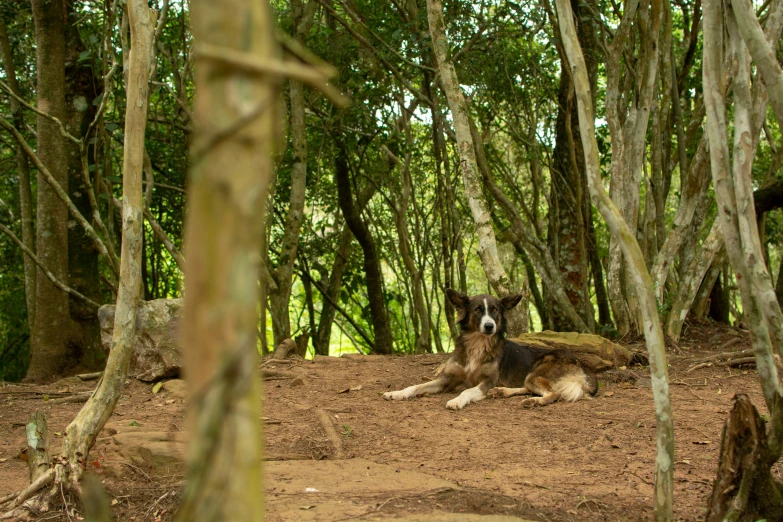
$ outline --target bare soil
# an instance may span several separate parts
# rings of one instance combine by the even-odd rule
[[[544,521],[581,521],[652,520],[652,486],[655,451],[655,416],[647,367],[635,367],[600,374],[600,389],[595,399],[531,409],[521,407],[522,398],[485,400],[454,413],[444,407],[453,394],[432,396],[404,402],[385,402],[380,394],[429,379],[447,355],[357,356],[277,363],[266,361],[265,369],[297,373],[302,380],[270,376],[264,384],[267,520],[369,520],[395,518],[410,520],[445,520],[448,513],[462,514],[452,520],[469,520],[468,514],[489,515],[492,521],[504,516]],[[723,326],[689,326],[682,341],[669,349],[671,393],[675,420],[675,519],[702,521],[716,468],[722,427],[736,393],[747,393],[762,414],[766,414],[755,368],[706,367],[689,372],[694,359],[714,354],[734,338],[740,339],[721,351],[737,351],[751,347],[747,332]],[[46,413],[53,436],[52,449],[60,448],[62,431],[80,407],[78,403],[53,404],[54,400],[94,386],[72,378],[49,386],[7,384],[0,388],[0,498],[28,484],[26,463],[21,459],[26,418],[38,408]],[[165,473],[118,460],[108,432],[100,436],[89,461],[103,481],[118,520],[171,521],[183,481],[181,468]],[[180,432],[184,429],[186,408],[182,400],[164,391],[154,394],[149,384],[129,380],[110,426],[136,425],[154,431]],[[79,507],[68,502],[68,509],[41,515],[41,520],[69,520],[78,516]],[[773,473],[780,480],[783,467],[779,462]],[[636,350],[644,349],[642,342],[629,345]]]

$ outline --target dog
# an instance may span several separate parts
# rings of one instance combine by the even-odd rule
[[[593,397],[599,388],[594,372],[580,364],[577,358],[568,350],[540,348],[505,339],[506,327],[505,314],[518,304],[522,296],[518,294],[499,299],[490,295],[469,296],[447,288],[446,295],[455,308],[461,333],[455,343],[455,350],[435,380],[396,391],[383,393],[385,400],[402,400],[425,395],[449,392],[463,386],[468,387],[455,398],[446,403],[447,408],[457,410],[490,396],[507,397],[518,395],[537,395],[522,402],[524,406],[542,406],[560,400],[574,402],[588,394]]]

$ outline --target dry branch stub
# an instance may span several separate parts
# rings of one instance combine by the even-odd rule
[[[783,486],[771,476],[770,467],[774,462],[767,445],[766,424],[746,394],[737,394],[734,399],[735,403],[725,424],[722,436],[718,471],[709,502],[706,520],[712,522],[727,520],[749,521],[764,520],[781,520],[783,516]]]

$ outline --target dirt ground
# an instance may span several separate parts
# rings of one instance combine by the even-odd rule
[[[428,379],[445,355],[392,356],[355,356],[265,365],[265,369],[297,373],[302,380],[274,376],[266,381],[264,397],[267,520],[369,520],[395,518],[410,520],[447,520],[446,513],[459,513],[449,520],[473,520],[468,514],[493,515],[486,520],[507,520],[500,515],[543,521],[582,521],[651,520],[655,442],[655,416],[647,367],[637,367],[600,374],[600,389],[595,399],[531,409],[521,407],[521,398],[485,400],[456,413],[444,407],[451,394],[400,402],[385,402],[380,394]],[[690,326],[679,344],[669,349],[671,390],[675,422],[675,519],[702,520],[716,467],[722,427],[735,393],[747,393],[762,414],[766,414],[756,372],[751,368],[705,367],[688,373],[694,359],[715,353],[733,339],[740,339],[724,351],[736,351],[751,347],[747,333],[729,327]],[[117,461],[111,436],[119,425],[181,434],[185,423],[185,404],[165,389],[154,395],[150,385],[130,380],[115,414],[93,450],[91,464],[106,486],[117,520],[171,521],[183,479],[181,468],[175,466],[166,471]],[[95,385],[72,380],[49,386],[5,385],[0,388],[0,498],[27,485],[27,465],[18,457],[24,444],[24,424],[31,413],[41,408],[48,416],[54,450],[60,447],[62,431],[81,406],[75,403],[53,404],[54,400]],[[69,520],[79,512],[69,503],[69,510],[42,514],[39,520]],[[775,475],[781,479],[782,465],[776,464]],[[630,347],[644,349],[640,342]]]

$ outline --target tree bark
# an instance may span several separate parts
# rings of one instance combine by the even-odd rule
[[[551,186],[548,242],[554,261],[561,271],[564,290],[570,301],[589,329],[594,332],[594,312],[590,299],[589,284],[590,278],[587,223],[590,206],[576,104],[573,95],[573,87],[566,60],[562,60],[558,97],[558,109],[555,127],[555,144],[551,174]],[[592,51],[598,48],[593,19],[595,10],[594,3],[581,4],[576,0],[572,0],[572,7],[578,19],[577,34],[582,48]],[[572,330],[571,322],[555,303],[552,318],[556,332]],[[596,54],[590,51],[585,58],[591,90],[595,94],[597,71]]]
[[[97,94],[94,88],[95,80],[89,63],[79,63],[79,55],[85,48],[75,24],[77,17],[72,0],[70,0],[66,3],[67,19],[65,27],[65,93],[66,107],[64,125],[69,132],[83,140],[90,140],[87,131],[97,111],[93,103]],[[100,301],[100,276],[97,251],[83,228],[74,226],[68,228],[68,286],[95,301]],[[100,326],[94,310],[84,306],[78,299],[70,298],[69,303],[70,318],[73,322],[72,350],[82,365],[91,370],[101,369],[106,359],[106,354],[100,339]],[[83,216],[89,216],[93,214],[88,193],[92,188],[85,185],[82,170],[82,152],[79,146],[71,142],[66,142],[68,178],[68,193],[73,203]],[[88,162],[95,163],[93,156]],[[87,150],[95,150],[87,145]]]
[[[39,268],[36,278],[36,317],[31,334],[31,359],[25,379],[36,381],[51,378],[63,372],[69,364],[74,362],[68,355],[68,341],[70,326],[68,296],[53,285]],[[36,37],[37,105],[40,110],[63,121],[65,116],[65,48],[64,25],[65,16],[64,3],[47,0],[32,0]],[[59,281],[68,281],[68,209],[39,172],[37,202],[37,236],[35,253]],[[68,186],[67,154],[65,141],[57,124],[45,117],[38,115],[38,152],[41,162],[46,166],[57,183],[66,191]]]
[[[21,145],[17,143],[16,150],[17,173],[19,184],[21,228],[22,243],[31,251],[35,252],[35,231],[32,210],[33,206],[28,159]],[[18,96],[22,95],[17,81],[13,53],[7,31],[5,19],[0,19],[0,47],[6,79],[10,88]],[[30,333],[34,331],[36,296],[36,286],[37,272],[35,263],[28,256],[24,256],[25,294],[27,308],[28,326]],[[17,99],[11,96],[10,105],[14,125],[20,133],[24,131],[25,124],[21,106]]]
[[[673,419],[669,394],[668,373],[663,333],[659,320],[652,281],[646,268],[643,256],[634,232],[603,188],[595,133],[592,101],[586,67],[574,25],[574,15],[568,0],[557,0],[558,20],[561,34],[573,77],[578,105],[580,128],[583,143],[589,188],[593,201],[603,216],[612,234],[622,249],[633,284],[643,321],[643,329],[648,350],[657,423],[657,451],[654,480],[654,511],[656,520],[673,520],[673,472],[674,460]],[[660,0],[651,0],[653,16],[662,8]]]
[[[727,253],[734,270],[742,301],[744,316],[750,330],[757,368],[770,418],[767,442],[772,459],[764,467],[768,473],[770,465],[779,458],[783,450],[783,393],[773,355],[775,349],[780,350],[783,343],[775,339],[783,324],[780,308],[776,300],[770,305],[765,294],[772,290],[770,278],[763,261],[752,197],[752,164],[754,155],[750,79],[750,56],[740,36],[734,14],[730,9],[724,13],[719,0],[706,0],[704,6],[704,47],[703,76],[705,105],[707,110],[707,130],[710,146],[710,163],[718,205],[718,214],[724,236]],[[736,64],[736,72],[732,86],[734,94],[734,156],[730,157],[728,141],[728,122],[726,106],[726,86],[723,74],[724,62],[724,36],[726,28],[729,36],[727,44],[728,58]],[[747,485],[753,488],[764,484],[751,482]],[[738,513],[742,514],[744,507],[738,504]]]
[[[362,248],[364,256],[364,266],[374,337],[374,352],[381,354],[391,354],[393,341],[383,291],[383,281],[380,269],[380,262],[371,232],[361,217],[360,212],[356,207],[352,193],[350,174],[346,147],[339,135],[335,140],[337,151],[335,159],[335,180],[338,192],[338,201],[344,217],[348,226]]]
[[[289,306],[293,281],[294,265],[296,260],[301,227],[304,217],[305,195],[307,179],[307,135],[305,123],[305,108],[304,85],[297,81],[290,81],[289,86],[290,108],[290,125],[292,142],[293,162],[291,169],[291,180],[289,206],[282,239],[277,267],[271,270],[271,275],[277,285],[269,289],[270,306],[275,348],[285,339],[291,337]],[[295,40],[303,44],[312,22],[313,11],[304,9],[301,0],[294,0],[291,5]]]
[[[189,382],[191,439],[187,472],[188,478],[177,520],[217,521],[224,520],[261,521],[264,514],[261,458],[260,393],[256,339],[258,298],[259,248],[264,230],[264,218],[258,215],[264,204],[271,174],[273,149],[281,128],[278,113],[279,79],[270,74],[255,74],[222,56],[246,57],[249,62],[280,67],[271,10],[267,2],[193,0],[190,4],[196,53],[207,47],[215,51],[199,61],[194,82],[198,93],[193,118],[201,123],[194,133],[189,180],[189,211],[185,229],[186,285],[182,340],[185,370]]]
[[[683,324],[691,309],[701,284],[723,244],[723,237],[719,220],[715,220],[710,233],[702,245],[698,254],[693,257],[686,271],[686,277],[679,281],[677,294],[666,319],[666,333],[676,341],[679,340]]]
[[[501,298],[514,293],[510,280],[503,267],[498,256],[496,240],[487,204],[481,189],[481,179],[476,160],[475,144],[471,135],[470,122],[467,105],[463,94],[450,56],[443,17],[443,8],[440,0],[427,0],[427,11],[432,44],[437,61],[442,83],[453,118],[460,158],[460,165],[469,205],[476,227],[479,244],[479,253],[485,273],[492,287]],[[510,335],[521,333],[522,321],[520,310],[515,310],[509,318],[508,330]]]

